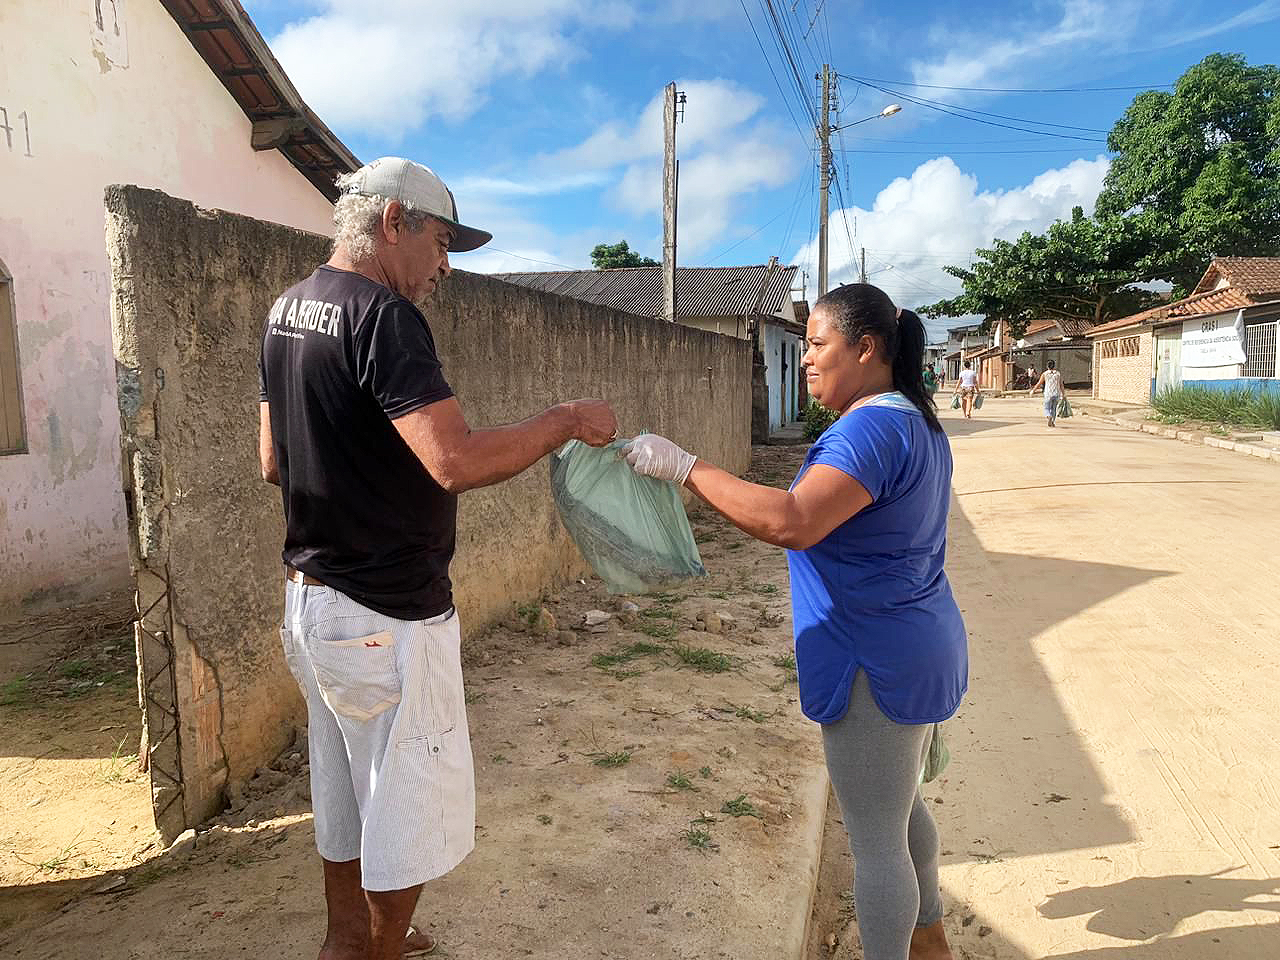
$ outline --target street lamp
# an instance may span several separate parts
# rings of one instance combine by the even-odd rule
[[[877,113],[849,123],[831,127],[827,123],[827,100],[824,85],[824,98],[822,124],[818,129],[821,145],[819,249],[818,276],[818,292],[820,296],[826,292],[828,273],[828,194],[831,177],[832,161],[830,142],[830,134],[871,120],[890,117],[900,112],[902,108],[899,104],[890,104]]]

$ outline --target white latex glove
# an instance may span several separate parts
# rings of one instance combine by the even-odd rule
[[[679,485],[683,485],[694,465],[697,458],[666,438],[655,434],[643,434],[631,440],[622,448],[621,454],[636,473]]]

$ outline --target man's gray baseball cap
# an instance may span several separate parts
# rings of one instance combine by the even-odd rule
[[[492,240],[492,233],[459,223],[456,203],[451,192],[440,178],[428,167],[401,157],[383,157],[366,164],[356,171],[344,188],[344,193],[383,197],[397,200],[410,209],[433,216],[453,229],[453,238],[448,248],[450,252],[467,252],[478,248]]]

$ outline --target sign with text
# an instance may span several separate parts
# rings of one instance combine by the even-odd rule
[[[1246,357],[1243,346],[1244,332],[1243,309],[1233,317],[1226,315],[1184,321],[1181,348],[1181,364],[1183,368],[1217,367],[1246,363]]]

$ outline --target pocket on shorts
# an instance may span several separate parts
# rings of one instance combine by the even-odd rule
[[[309,637],[308,650],[322,698],[331,711],[339,716],[358,721],[370,720],[401,701],[401,683],[395,657],[395,641],[391,631],[379,632],[350,639],[321,640]]]
[[[305,688],[300,671],[299,656],[296,649],[292,633],[287,624],[282,624],[280,631],[281,642],[286,664],[292,677],[305,694]]]

